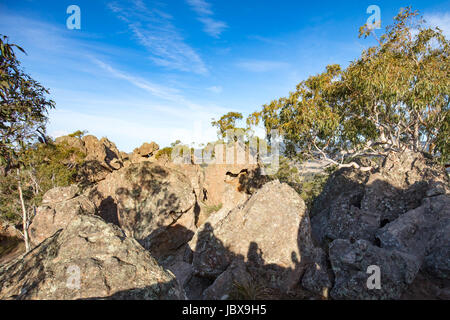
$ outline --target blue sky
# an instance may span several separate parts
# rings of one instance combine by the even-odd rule
[[[0,33],[9,36],[11,42],[20,44],[29,55],[19,55],[25,70],[50,90],[58,108],[50,112],[49,135],[58,136],[82,129],[99,137],[106,136],[116,143],[120,149],[128,152],[146,141],[155,141],[164,146],[178,139],[186,143],[210,141],[216,139],[216,130],[210,127],[211,118],[216,118],[229,111],[237,111],[247,115],[274,99],[288,94],[301,81],[324,70],[327,64],[338,63],[344,66],[359,56],[363,49],[374,44],[374,39],[358,39],[358,30],[371,15],[365,12],[369,5],[378,5],[381,10],[382,29],[387,26],[401,7],[410,5],[419,10],[430,24],[441,27],[448,38],[450,33],[450,1],[372,1],[359,1],[183,0],[158,1],[152,0],[73,0],[69,1],[23,0],[0,0]],[[67,6],[75,4],[81,8],[81,30],[70,30],[66,28]]]

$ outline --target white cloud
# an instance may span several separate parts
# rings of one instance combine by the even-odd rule
[[[149,9],[142,0],[134,0],[126,6],[115,2],[108,4],[109,8],[116,14],[118,18],[125,22],[141,45],[145,47],[151,55],[151,60],[158,65],[171,69],[202,74],[208,73],[208,70],[203,61],[197,52],[185,42],[183,38],[175,27],[172,22],[172,16],[158,9]]]
[[[177,101],[180,99],[177,94],[177,90],[152,83],[138,77],[132,76],[122,72],[115,69],[111,66],[95,58],[91,59],[99,66],[106,71],[107,71],[112,75],[117,78],[125,80],[134,85],[148,92],[157,97],[172,101],[176,100]]]
[[[187,0],[187,2],[197,14],[202,15],[213,15],[213,13],[211,9],[211,5],[207,2],[204,0]]]
[[[442,13],[424,14],[424,18],[429,25],[433,27],[439,27],[443,32],[443,33],[447,39],[450,38],[450,12],[446,12]]]
[[[186,107],[191,110],[197,112],[201,112],[205,110],[211,110],[212,106],[203,106],[195,103],[187,99],[180,94],[178,90],[153,83],[139,77],[125,73],[116,69],[102,61],[101,61],[93,57],[93,61],[103,69],[107,71],[116,78],[124,80],[141,89],[142,89],[156,97],[175,103],[180,106]],[[214,108],[218,111],[222,111],[222,108]],[[216,86],[216,90],[220,89]]]
[[[237,66],[251,72],[267,72],[276,70],[288,67],[290,65],[287,63],[278,61],[258,60],[245,60],[247,61],[242,61],[238,63],[237,62]]]
[[[213,86],[206,89],[214,93],[218,94],[222,92],[223,90],[224,89],[220,86]]]
[[[220,35],[228,26],[226,23],[221,21],[215,20],[209,17],[202,17],[198,19],[204,24],[204,31],[208,34],[213,37],[218,38]]]
[[[180,89],[148,80],[130,71],[125,72],[114,66],[117,57],[129,56],[133,59],[142,57],[129,49],[105,45],[101,43],[82,40],[89,37],[88,33],[81,38],[74,37],[63,27],[59,28],[47,23],[18,16],[10,15],[0,12],[0,28],[11,36],[11,42],[17,42],[27,50],[28,56],[21,55],[23,65],[43,84],[50,87],[51,97],[56,101],[57,107],[50,111],[47,131],[54,137],[68,134],[77,130],[85,130],[99,137],[106,136],[116,143],[119,148],[125,151],[131,151],[145,141],[155,141],[162,146],[181,138],[184,143],[212,141],[216,139],[216,130],[210,126],[211,119],[225,113],[226,109],[207,102],[197,103],[186,98]],[[140,89],[136,90],[127,84]],[[109,64],[104,61],[114,61]]]
[[[204,31],[212,37],[219,38],[220,34],[229,26],[225,22],[213,19],[212,17],[214,13],[211,8],[211,4],[203,0],[186,0],[191,7],[198,15],[198,20],[203,23],[204,27]]]
[[[255,40],[266,43],[267,44],[277,46],[284,46],[288,45],[284,42],[276,40],[269,38],[256,35],[251,35],[247,37],[250,39]]]

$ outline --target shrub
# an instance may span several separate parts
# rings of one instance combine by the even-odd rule
[[[156,153],[155,158],[159,160],[160,159],[164,157],[170,160],[173,149],[172,147],[166,147],[162,149],[161,149]]]
[[[22,182],[23,194],[26,207],[30,210],[35,206],[41,205],[43,195],[49,190],[55,187],[61,187],[70,185],[76,182],[76,176],[78,168],[84,160],[85,154],[76,149],[65,144],[55,144],[51,141],[47,144],[37,143],[28,147],[21,152],[21,157],[26,169],[21,171],[20,178]],[[17,186],[18,182],[17,171],[11,170],[8,174],[0,177],[0,220],[7,221],[14,224],[19,223],[21,216],[21,211]]]

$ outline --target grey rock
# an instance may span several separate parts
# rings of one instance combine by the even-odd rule
[[[333,271],[335,275],[335,282],[331,292],[331,297],[335,299],[399,299],[407,287],[412,283],[420,269],[420,262],[416,257],[397,251],[386,250],[372,245],[367,241],[363,240],[358,240],[353,243],[348,240],[338,239],[331,243],[329,251],[329,256]],[[367,281],[370,276],[367,272],[369,266],[379,266],[381,274],[381,289],[369,289],[367,285]]]
[[[110,221],[119,225],[127,235],[136,239],[146,248],[154,251],[155,256],[162,256],[168,254],[190,240],[195,232],[195,208],[196,198],[190,181],[184,174],[174,169],[166,168],[148,161],[130,165],[114,172],[101,182],[93,189],[89,191],[89,196],[99,209],[99,215]]]
[[[51,189],[45,194],[43,204],[36,209],[36,215],[33,219],[29,229],[29,234],[31,242],[36,245],[43,241],[47,238],[51,236],[57,231],[64,228],[77,216],[83,214],[90,214],[92,215],[96,213],[95,205],[85,196],[76,196],[78,188],[74,185],[69,187]]]
[[[193,254],[193,262],[194,270],[197,276],[215,280],[225,272],[234,261],[239,260],[245,261],[248,270],[253,276],[257,276],[266,286],[286,291],[297,286],[309,260],[314,254],[314,247],[312,242],[309,218],[303,200],[291,187],[278,181],[274,181],[266,184],[260,189],[245,203],[232,210],[223,209],[209,217],[203,226],[199,228],[189,244]],[[223,275],[225,279],[232,275]],[[213,294],[217,299],[219,294]]]
[[[159,266],[155,259],[133,239],[127,237],[117,226],[105,223],[100,217],[80,215],[73,220],[68,226],[43,242],[33,250],[7,265],[0,268],[0,299],[67,300],[78,299],[184,299],[184,294],[173,274]],[[76,280],[79,274],[79,282]]]

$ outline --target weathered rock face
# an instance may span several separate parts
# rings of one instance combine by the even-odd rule
[[[95,136],[89,135],[82,138],[87,152],[87,156],[80,170],[80,175],[88,182],[92,182],[94,183],[103,180],[111,171],[120,169],[123,165],[120,151],[117,148],[114,143],[105,138],[98,140]]]
[[[361,217],[359,209],[364,190],[364,184],[369,174],[349,169],[342,169],[330,177],[322,192],[314,203],[314,207],[311,213],[312,234],[314,239],[321,243],[326,239],[333,239],[350,237],[352,233],[360,234],[364,237],[368,237],[364,230],[366,225],[354,221]],[[357,215],[347,213],[352,209]]]
[[[240,183],[243,179],[243,175],[247,175],[253,170],[257,170],[257,161],[249,151],[243,146],[238,143],[236,143],[229,145],[225,145],[217,144],[215,150],[215,158],[204,169],[205,173],[204,188],[207,191],[205,199],[206,203],[213,205],[232,203],[232,201],[228,201],[228,197],[224,197],[225,191],[231,185],[234,189],[236,193],[238,192],[242,193],[245,192]]]
[[[301,276],[310,262],[315,259],[315,249],[312,243],[310,232],[310,224],[304,202],[296,192],[286,184],[281,184],[277,180],[266,184],[259,190],[244,204],[230,211],[224,208],[211,216],[197,232],[189,244],[192,251],[192,263],[196,276],[217,280],[213,286],[222,286],[222,279],[234,278],[237,271],[239,279],[244,273],[238,262],[239,260],[246,264],[246,269],[250,274],[255,275],[269,287],[287,291],[298,284]],[[207,298],[220,299],[226,290],[213,287],[207,291]]]
[[[332,278],[331,272],[332,271],[328,270],[326,256],[325,252],[320,248],[316,248],[313,262],[309,264],[302,278],[302,282],[301,283],[304,288],[315,294],[319,297],[327,299],[329,295],[329,290],[332,286],[331,278]]]
[[[355,169],[341,169],[330,178],[325,187],[323,193],[319,196],[311,213],[312,217],[313,236],[320,243],[327,239],[331,240],[340,239],[365,239],[371,242],[375,241],[375,234],[379,228],[396,219],[401,215],[420,206],[423,199],[432,193],[436,194],[448,192],[448,179],[444,171],[422,155],[417,153],[406,152],[402,154],[394,153],[388,156],[384,164],[377,173],[359,172]]]
[[[235,290],[234,285],[237,284],[247,285],[254,281],[251,275],[248,271],[244,261],[240,259],[235,259],[227,268],[227,269],[216,278],[212,285],[209,286],[203,293],[203,298],[206,300],[222,300],[232,298],[233,291]]]
[[[196,198],[189,180],[182,173],[172,169],[162,167],[157,164],[149,162],[140,162],[114,172],[104,180],[98,183],[97,187],[89,192],[89,196],[99,209],[99,215],[103,217],[108,221],[116,223],[125,231],[127,235],[136,239],[146,248],[152,250],[154,247],[155,254],[160,255],[167,253],[162,250],[162,245],[169,251],[177,248],[191,239],[195,225],[195,208]],[[170,229],[170,238],[163,234]],[[160,235],[169,242],[163,242],[161,237],[158,241]]]
[[[385,249],[396,250],[412,254],[421,259],[423,259],[432,246],[435,247],[431,241],[437,237],[436,231],[446,228],[450,218],[450,197],[443,195],[432,198],[427,198],[423,205],[415,209],[409,211],[402,215],[397,219],[380,229],[377,233],[377,237],[380,241],[380,246]]]
[[[36,216],[35,216],[29,229],[30,240],[35,245],[40,243],[60,229],[64,228],[76,217],[81,214],[95,214],[96,209],[93,203],[85,196],[77,196],[78,192],[78,187],[74,185],[67,187],[60,187],[49,190],[44,196],[42,205],[36,209]]]
[[[155,152],[159,150],[159,145],[154,142],[150,142],[152,143],[143,143],[141,147],[134,149],[133,154],[134,155],[139,155],[137,156],[148,158],[152,156]]]
[[[335,299],[399,299],[404,291],[413,281],[419,271],[420,263],[416,257],[408,254],[397,251],[392,251],[379,248],[364,240],[358,240],[353,243],[351,241],[339,239],[332,242],[330,246],[329,256],[335,276],[335,281],[333,289],[331,291],[331,297]],[[379,266],[381,275],[381,289],[369,288],[367,284],[370,274],[367,273],[369,266]]]
[[[58,187],[51,189],[48,191],[43,195],[42,204],[56,203],[72,199],[78,195],[79,190],[78,186],[74,185],[70,185],[72,186],[64,187]]]
[[[108,224],[98,217],[81,215],[76,218],[64,229],[46,240],[29,253],[5,266],[0,268],[0,299],[61,299],[65,300],[74,299],[184,299],[184,292],[179,286],[173,275],[159,266],[155,259],[133,239],[127,238],[121,230],[112,224]],[[79,282],[76,280],[79,273]]]
[[[407,212],[391,223],[388,224],[377,232],[377,237],[382,248],[401,251],[415,256],[420,262],[422,266],[422,271],[428,275],[441,280],[450,280],[450,240],[449,236],[450,228],[450,196],[446,195],[440,195],[424,199],[422,206]]]
[[[73,148],[77,149],[86,155],[87,151],[85,147],[84,142],[80,139],[76,137],[66,136],[62,136],[55,139],[55,141],[56,144],[62,144],[64,143]]]
[[[0,223],[0,241],[4,238],[22,238],[22,236],[20,232],[12,225],[11,225]]]
[[[98,140],[95,136],[87,135],[80,139],[80,138],[68,136],[59,137],[54,141],[59,144],[64,143],[83,152],[86,156],[84,163],[81,166],[78,171],[78,178],[81,183],[95,183],[105,178],[108,174],[114,170],[117,170],[123,167],[123,161],[121,153],[117,148],[114,143],[105,138]]]
[[[329,257],[335,277],[335,281],[331,294],[332,298],[345,299],[396,299],[408,297],[408,292],[413,292],[412,297],[431,299],[449,295],[439,288],[450,286],[450,243],[448,239],[450,224],[450,199],[448,178],[444,170],[420,154],[406,152],[402,154],[392,154],[388,156],[380,169],[373,173],[364,173],[351,169],[340,170],[331,176],[323,192],[318,198],[312,211],[312,222],[313,236],[326,250],[329,242]],[[368,290],[365,282],[369,276],[366,272],[369,265],[379,266],[381,270],[381,290]],[[428,290],[417,290],[420,286]]]

